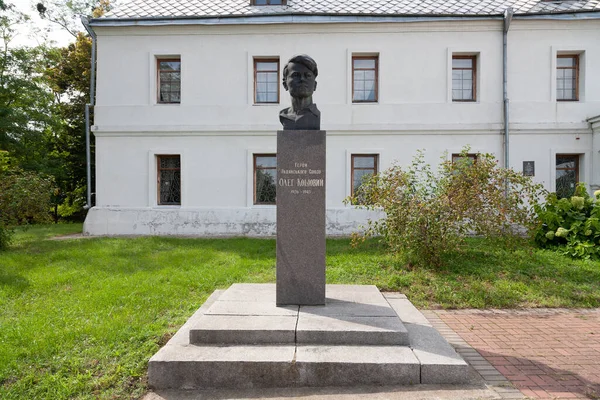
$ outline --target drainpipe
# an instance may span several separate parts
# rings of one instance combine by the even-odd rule
[[[96,57],[96,35],[92,28],[90,27],[88,18],[82,15],[81,20],[85,28],[92,38],[90,85],[90,101],[85,107],[85,129],[86,151],[86,168],[87,180],[86,184],[87,188],[87,202],[83,209],[87,210],[92,207],[91,193],[91,188],[92,184],[91,179],[91,160],[90,137],[90,109],[94,108],[95,90],[95,79]]]
[[[504,120],[504,164],[505,168],[509,168],[509,155],[510,151],[509,142],[509,101],[507,91],[507,69],[508,65],[507,46],[507,38],[508,32],[513,15],[513,8],[507,8],[504,13],[503,22],[503,92]],[[506,184],[505,189],[505,195],[508,196],[509,187],[507,182]]]

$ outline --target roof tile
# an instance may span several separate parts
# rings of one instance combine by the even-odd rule
[[[294,14],[309,14],[314,13],[330,15],[366,14],[381,15],[487,15],[500,13],[508,7],[512,7],[516,14],[545,13],[572,11],[600,11],[600,0],[573,0],[555,1],[533,0],[452,0],[448,1],[438,0],[288,0],[286,6],[251,6],[249,0],[120,0],[114,8],[103,16],[103,18],[143,18],[195,17],[199,18],[253,15]]]

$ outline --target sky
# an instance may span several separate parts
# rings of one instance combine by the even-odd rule
[[[25,14],[29,15],[31,19],[29,23],[20,25],[17,28],[18,33],[10,44],[12,46],[35,46],[44,42],[43,36],[45,31],[48,39],[54,41],[56,46],[65,46],[74,40],[73,36],[57,24],[51,23],[40,18],[35,6],[38,2],[35,0],[5,0],[5,3],[14,5],[20,11]]]

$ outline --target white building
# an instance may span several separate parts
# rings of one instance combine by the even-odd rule
[[[300,0],[255,0],[259,5],[250,0],[125,0],[103,17],[89,22],[97,37],[97,91],[93,131],[96,143],[96,201],[83,226],[87,234],[164,234],[253,235],[274,234],[275,213],[273,188],[264,177],[274,174],[279,109],[290,106],[289,94],[281,88],[281,72],[289,57],[304,52],[317,60],[319,71],[314,99],[322,114],[321,128],[327,131],[327,233],[348,234],[365,221],[367,214],[343,203],[353,188],[353,178],[389,167],[394,161],[407,165],[418,149],[426,149],[426,159],[435,164],[446,151],[449,158],[467,144],[475,152],[490,152],[516,170],[525,170],[550,191],[567,189],[578,180],[589,184],[591,191],[600,187],[600,0],[577,1],[467,0],[454,2],[405,0],[388,1]],[[506,63],[508,119],[504,109],[504,59]],[[505,26],[507,54],[504,58]]]

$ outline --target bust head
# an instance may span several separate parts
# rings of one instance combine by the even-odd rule
[[[318,74],[318,70],[316,62],[310,56],[302,54],[292,57],[285,66],[283,70],[283,85],[285,89],[289,91],[292,98],[307,98],[311,97],[317,86],[316,78]]]

